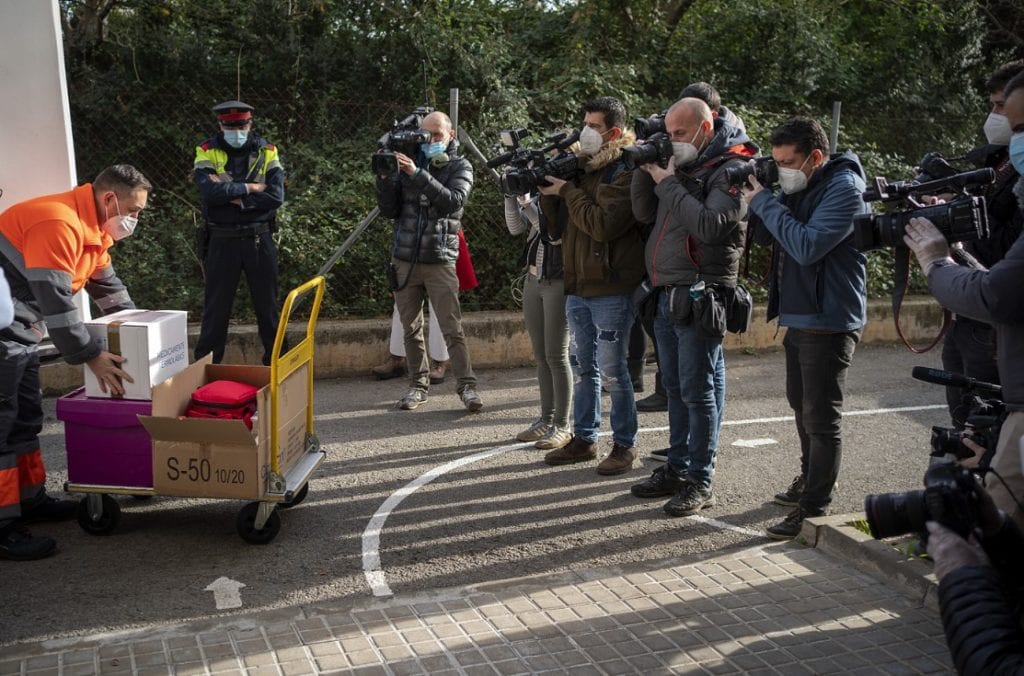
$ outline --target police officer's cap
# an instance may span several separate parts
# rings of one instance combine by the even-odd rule
[[[253,107],[243,102],[236,100],[229,100],[216,105],[211,109],[216,115],[220,124],[227,127],[241,127],[252,120],[252,115]]]

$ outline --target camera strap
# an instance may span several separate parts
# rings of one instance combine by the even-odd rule
[[[923,354],[934,348],[943,338],[950,326],[953,314],[943,307],[943,321],[939,333],[931,343],[924,347],[917,347],[911,344],[905,336],[900,325],[900,312],[903,300],[909,285],[911,251],[908,247],[901,246],[894,249],[894,270],[893,274],[892,305],[895,329],[902,343],[912,352],[916,354]]]

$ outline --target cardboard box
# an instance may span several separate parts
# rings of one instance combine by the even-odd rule
[[[138,415],[151,415],[152,403],[147,401],[87,398],[83,387],[59,398],[56,403],[56,417],[64,422],[68,481],[72,484],[96,485],[137,488],[151,488],[153,476],[152,463],[152,447],[150,437],[139,421]]]
[[[153,416],[139,416],[139,420],[150,434],[153,444],[153,487],[158,494],[172,496],[232,498],[259,500],[266,495],[270,464],[270,368],[261,366],[213,365],[209,354],[183,371],[153,388]],[[235,380],[258,386],[255,426],[251,432],[242,420],[181,418],[193,391],[204,384],[219,379]],[[307,364],[285,379],[278,391],[279,423],[279,470],[282,475],[300,458],[305,447],[306,411],[308,405]]]
[[[150,400],[152,388],[188,366],[187,313],[182,311],[125,310],[90,320],[85,323],[86,328],[102,349],[126,357],[121,366],[133,379],[132,383],[124,382],[125,391],[123,399]],[[111,393],[101,391],[99,383],[90,369],[86,367],[83,371],[87,397],[111,398]]]

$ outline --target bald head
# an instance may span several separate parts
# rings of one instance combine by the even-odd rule
[[[434,111],[426,116],[421,124],[421,128],[431,133],[431,142],[442,141],[451,141],[454,137],[451,120],[447,114],[439,111]]]
[[[688,97],[679,100],[669,108],[666,114],[665,121],[666,130],[673,142],[686,142],[691,143],[699,149],[703,148],[711,137],[714,123],[711,109],[705,102],[696,98]]]

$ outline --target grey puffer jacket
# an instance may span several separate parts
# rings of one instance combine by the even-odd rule
[[[454,264],[459,253],[458,236],[465,204],[473,184],[473,171],[469,161],[462,157],[454,155],[456,144],[453,140],[447,148],[448,162],[428,162],[420,158],[421,166],[411,177],[398,170],[389,176],[376,178],[377,201],[381,214],[396,221],[392,243],[392,256],[398,260],[431,264]]]

